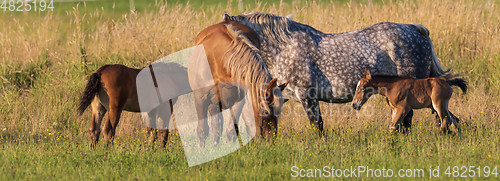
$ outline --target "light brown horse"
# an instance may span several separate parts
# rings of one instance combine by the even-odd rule
[[[360,110],[363,104],[374,94],[380,94],[386,97],[386,99],[392,111],[392,121],[390,126],[390,130],[393,131],[399,130],[402,124],[402,120],[410,110],[414,109],[429,108],[436,111],[441,121],[440,131],[445,132],[450,124],[454,133],[458,134],[458,126],[456,118],[448,109],[448,104],[453,92],[450,86],[453,85],[459,86],[464,93],[465,94],[467,90],[467,85],[465,80],[457,78],[450,80],[445,80],[438,78],[434,78],[418,79],[402,77],[384,76],[371,75],[370,69],[366,68],[365,71],[365,75],[359,80],[353,100],[352,105],[355,110]]]
[[[248,111],[252,111],[255,118],[256,136],[272,137],[277,132],[277,122],[283,103],[281,91],[284,89],[288,82],[278,86],[276,80],[272,78],[259,52],[260,42],[259,36],[252,30],[246,26],[235,22],[227,21],[213,25],[201,31],[196,38],[196,45],[203,45],[207,60],[201,59],[197,61],[208,61],[209,70],[199,67],[205,62],[196,62],[196,60],[191,59],[188,66],[189,82],[194,91],[195,103],[199,120],[197,130],[200,146],[203,147],[209,132],[208,130],[207,115],[215,115],[216,120],[212,126],[212,132],[215,139],[213,144],[218,145],[220,137],[222,118],[216,114],[223,109],[227,109],[231,107],[232,119],[237,118],[242,114],[244,118],[249,116]],[[246,94],[241,94],[244,90],[238,87],[238,83],[246,86],[250,94],[251,102],[253,107],[245,106],[238,102]],[[212,77],[215,85],[206,87],[204,83],[211,80],[207,80],[207,77]],[[234,139],[234,136],[228,135],[229,139]],[[194,90],[197,87],[202,89]]]
[[[116,64],[112,65],[104,65],[91,75],[80,101],[78,109],[80,116],[90,104],[92,108],[92,118],[89,130],[91,145],[93,147],[97,144],[101,130],[100,127],[102,120],[107,111],[109,113],[106,121],[104,124],[104,137],[108,145],[114,138],[122,110],[133,112],[141,112],[138,98],[136,82],[137,76],[141,70],[127,67],[123,65]],[[186,68],[178,64],[172,63],[155,64],[155,71],[175,75],[175,86],[185,87],[189,87]],[[172,98],[148,113],[149,119],[155,119],[159,117],[164,121],[168,121],[169,117],[162,114],[167,112],[172,113],[172,105],[176,103],[176,98]],[[157,130],[147,127],[147,136],[150,144],[154,142],[158,133],[163,147],[165,146],[168,135],[168,129]],[[152,78],[155,85],[157,87],[156,79]],[[149,70],[153,72],[152,67],[149,65]],[[170,110],[167,108],[170,103]]]

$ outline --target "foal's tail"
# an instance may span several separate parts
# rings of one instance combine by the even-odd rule
[[[80,97],[79,105],[77,109],[79,115],[82,115],[83,113],[92,102],[95,96],[98,91],[100,81],[101,77],[101,73],[98,71],[91,75],[85,89],[81,98]]]
[[[467,91],[467,83],[464,79],[456,78],[454,79],[445,81],[451,86],[454,85],[459,86],[465,95]]]

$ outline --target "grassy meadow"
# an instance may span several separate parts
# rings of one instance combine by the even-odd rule
[[[319,2],[299,1],[267,3],[253,2],[239,9],[236,2],[204,4],[197,1],[170,3],[159,1],[136,2],[137,11],[128,11],[128,3],[121,2],[109,9],[110,1],[103,3],[108,8],[98,8],[97,1],[71,5],[56,3],[54,12],[40,12],[20,13],[0,12],[0,172],[0,180],[105,180],[145,180],[149,179],[194,180],[292,179],[291,166],[308,169],[322,168],[326,166],[345,169],[350,167],[367,166],[371,168],[412,169],[425,169],[424,179],[450,179],[444,173],[448,166],[500,167],[500,93],[500,0],[420,0],[416,1],[381,1]],[[441,65],[466,78],[469,82],[469,92],[464,95],[456,89],[449,106],[451,111],[461,119],[461,134],[457,136],[440,134],[434,124],[434,115],[427,109],[415,111],[412,130],[406,134],[389,134],[390,111],[383,98],[376,95],[370,99],[362,113],[356,112],[347,104],[321,104],[327,130],[325,137],[320,137],[312,130],[301,106],[291,101],[286,103],[275,144],[260,140],[255,140],[231,154],[198,166],[188,167],[179,136],[173,132],[165,150],[146,146],[145,129],[139,114],[123,112],[114,145],[106,149],[102,141],[96,149],[89,148],[88,132],[91,116],[89,109],[81,117],[76,114],[77,102],[91,73],[104,64],[118,63],[133,67],[143,67],[169,54],[193,46],[196,35],[203,29],[220,21],[224,11],[234,14],[247,13],[254,10],[283,15],[293,14],[294,21],[308,24],[324,32],[335,33],[358,29],[383,21],[421,24],[428,28]],[[440,178],[430,177],[429,169],[440,165]],[[484,175],[462,179],[484,179]],[[361,179],[371,180],[376,178],[359,175]],[[385,178],[405,181],[409,178]],[[486,179],[499,180],[491,175]]]

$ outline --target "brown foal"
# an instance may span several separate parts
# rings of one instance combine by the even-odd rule
[[[450,124],[451,124],[452,131],[458,134],[458,126],[456,118],[448,109],[448,104],[453,92],[450,86],[453,85],[459,86],[464,93],[465,94],[467,90],[467,85],[465,80],[457,78],[450,80],[445,80],[438,78],[434,78],[418,79],[402,77],[382,76],[371,75],[370,69],[365,69],[365,74],[358,83],[352,104],[353,108],[357,110],[360,110],[363,104],[374,94],[380,94],[386,97],[386,99],[392,111],[392,121],[390,127],[391,132],[397,131],[401,126],[403,119],[409,111],[413,109],[430,108],[435,112],[436,110],[441,121],[440,131],[445,132]]]
[[[89,130],[89,135],[92,148],[97,144],[101,130],[100,127],[104,115],[108,112],[108,116],[103,128],[105,141],[109,144],[115,135],[116,130],[120,117],[122,111],[137,112],[141,112],[139,105],[137,90],[137,76],[141,70],[127,67],[123,65],[116,64],[112,65],[105,65],[100,68],[94,73],[90,77],[77,109],[81,116],[88,106],[92,106],[92,118]],[[157,64],[155,69],[158,74],[163,73],[175,75],[174,84],[177,89],[189,87],[187,75],[187,68],[175,63]],[[176,101],[176,97],[149,111],[148,115],[150,119],[162,118],[163,121],[168,121],[168,117],[163,115],[167,112],[173,113],[172,106]],[[152,144],[155,140],[158,133],[163,147],[165,146],[168,135],[168,129],[164,129],[158,130],[147,127],[148,141]],[[168,110],[168,104],[170,104],[170,110]]]

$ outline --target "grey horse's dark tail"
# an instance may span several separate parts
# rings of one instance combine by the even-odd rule
[[[92,101],[97,93],[99,88],[99,84],[101,79],[101,71],[105,69],[108,65],[105,65],[97,70],[96,72],[91,75],[81,98],[80,99],[79,104],[77,110],[79,115],[82,115],[83,113],[92,102]]]
[[[425,37],[426,37],[430,44],[432,53],[432,59],[430,77],[440,77],[448,79],[454,77],[454,75],[450,74],[449,71],[451,70],[444,70],[441,66],[437,57],[432,41],[429,36],[430,34],[429,30],[422,25],[418,24],[414,24],[416,27],[418,32],[424,36]]]
[[[454,85],[458,86],[462,90],[465,95],[467,91],[467,83],[464,79],[456,78],[454,79],[445,81],[451,86]]]

